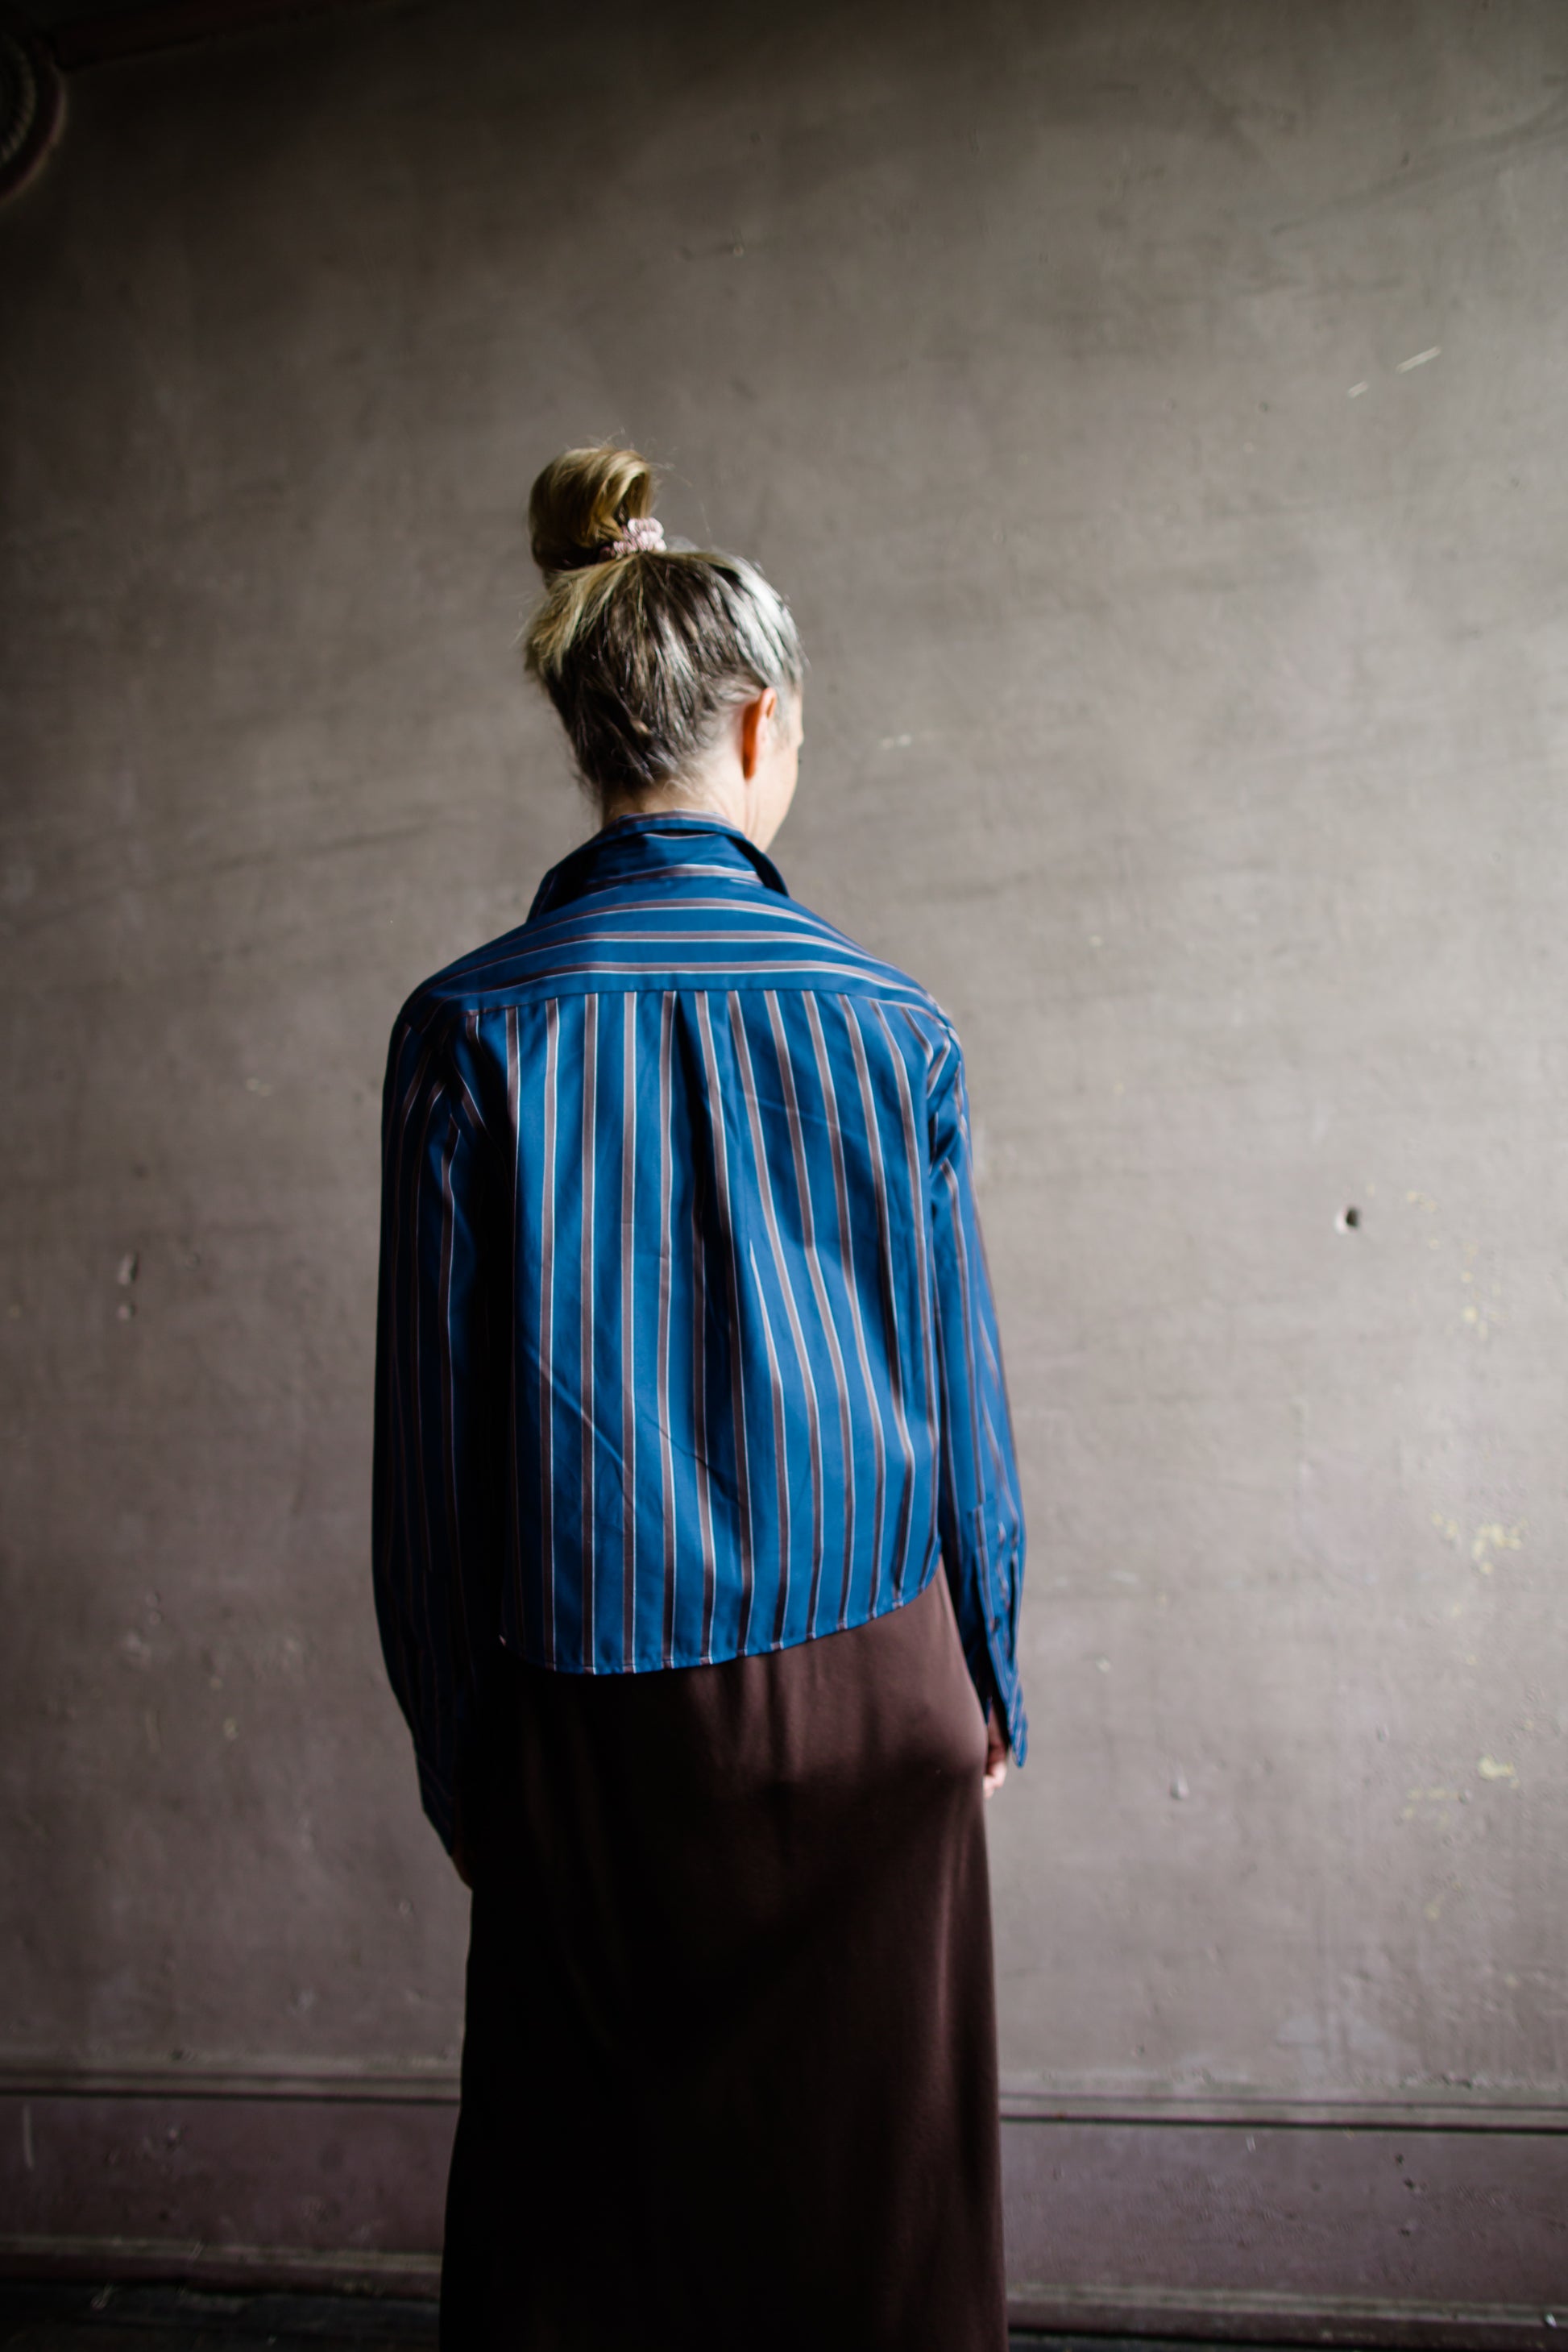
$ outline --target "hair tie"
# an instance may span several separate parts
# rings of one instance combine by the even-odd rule
[[[599,551],[597,561],[608,561],[641,552],[665,551],[665,539],[662,524],[654,517],[632,519],[623,526],[621,535]]]

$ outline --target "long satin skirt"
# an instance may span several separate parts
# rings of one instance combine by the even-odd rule
[[[984,1725],[941,1570],[919,1599],[867,1625],[775,1653],[703,1667],[589,1678],[513,1664],[491,1731],[484,1814],[478,1827],[460,2116],[449,2184],[441,2322],[442,2352],[1005,2352],[990,1894],[982,1811]]]

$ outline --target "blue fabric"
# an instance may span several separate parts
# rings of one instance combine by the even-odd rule
[[[449,1847],[468,1744],[498,1643],[544,1667],[600,1674],[689,1665],[780,1648],[860,1623],[913,1599],[943,1565],[976,1691],[999,1696],[1016,1757],[1027,1742],[1015,1655],[1025,1533],[994,1308],[977,1220],[962,1055],[950,1022],[926,991],[791,900],[775,866],[737,830],[702,817],[659,815],[616,823],[548,874],[524,926],[464,958],[417,989],[395,1023],[385,1076],[374,1569],[384,1654],[414,1737],[426,1809]]]

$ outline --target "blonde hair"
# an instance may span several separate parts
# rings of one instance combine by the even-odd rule
[[[528,502],[531,543],[546,591],[521,635],[526,668],[547,691],[566,730],[579,773],[603,803],[634,794],[688,774],[711,747],[725,712],[772,687],[784,698],[800,692],[805,665],[794,620],[783,600],[752,565],[717,551],[657,547],[611,553],[627,525],[651,514],[654,472],[638,452],[607,444],[565,451],[542,469]]]

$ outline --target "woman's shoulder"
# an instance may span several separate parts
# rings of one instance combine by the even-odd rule
[[[823,939],[859,971],[867,993],[883,994],[919,1013],[953,1050],[958,1050],[957,1030],[952,1017],[934,994],[922,982],[873,948],[868,947],[825,918],[792,900],[790,904],[800,919],[814,926]]]
[[[957,1055],[958,1040],[953,1020],[929,988],[902,967],[793,897],[759,892],[713,895],[702,902],[675,894],[660,898],[617,899],[614,893],[591,895],[535,916],[454,959],[411,991],[399,1012],[396,1028],[435,1040],[473,1031],[502,1013],[542,1007],[553,998],[588,994],[766,990],[786,994],[851,997],[879,1004],[919,1030],[933,1062]]]

